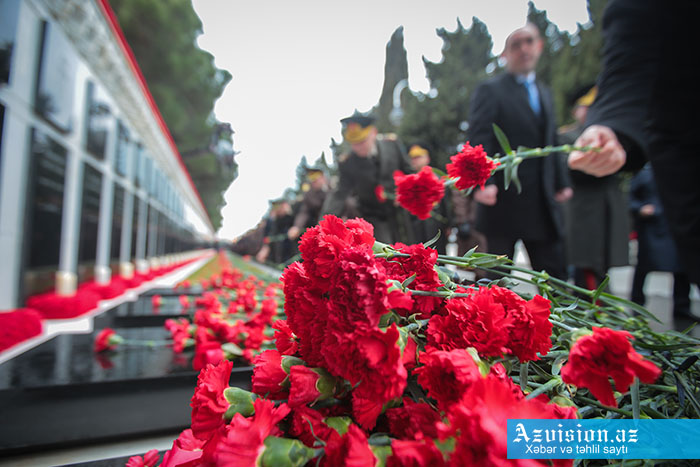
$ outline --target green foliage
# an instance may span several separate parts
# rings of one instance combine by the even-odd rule
[[[393,105],[394,90],[400,82],[408,79],[408,64],[404,45],[403,26],[396,29],[386,47],[386,57],[384,75],[384,83],[378,106],[374,110],[374,114],[377,118],[376,125],[379,131],[383,133],[394,132],[396,129],[394,124],[391,120],[390,116]]]
[[[222,164],[210,150],[212,136],[218,124],[212,113],[215,101],[220,97],[231,76],[229,72],[216,68],[213,55],[196,47],[196,40],[202,31],[202,24],[192,7],[191,0],[154,1],[150,0],[111,0],[111,4],[118,18],[121,27],[142,71],[154,98],[201,196],[215,229],[221,225],[220,210],[224,203],[223,193],[237,175],[236,163]],[[230,140],[231,134],[222,136]]]

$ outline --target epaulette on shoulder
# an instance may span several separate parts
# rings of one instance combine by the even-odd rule
[[[350,153],[344,153],[339,156],[338,157],[338,161],[339,163],[343,163],[347,161],[350,156]]]
[[[398,140],[398,136],[394,133],[388,133],[384,134],[380,134],[376,137],[381,140],[393,141],[397,141]]]

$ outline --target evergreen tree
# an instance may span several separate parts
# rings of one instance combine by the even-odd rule
[[[218,157],[212,139],[222,125],[212,115],[214,103],[221,95],[231,76],[227,71],[216,68],[213,56],[197,47],[196,39],[202,32],[202,24],[192,7],[191,0],[154,1],[150,0],[111,0],[111,4],[155,100],[206,208],[216,230],[221,224],[220,211],[224,204],[223,193],[237,175],[237,167],[233,159],[233,150],[228,151],[226,158]],[[218,133],[232,145],[231,133]]]
[[[407,54],[404,45],[403,27],[401,26],[395,30],[386,46],[386,57],[384,73],[384,82],[381,96],[378,104],[375,108],[373,112],[377,119],[376,125],[380,133],[386,133],[396,131],[396,126],[394,121],[392,121],[392,112],[394,105],[394,92],[400,82],[403,85],[407,84],[408,72]]]

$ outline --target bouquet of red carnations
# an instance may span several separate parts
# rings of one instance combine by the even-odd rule
[[[529,280],[541,293],[527,298],[508,289],[506,280],[483,285],[457,283],[440,264],[516,269],[506,258],[471,252],[461,258],[443,257],[424,245],[384,245],[374,240],[372,226],[360,218],[346,221],[327,215],[317,226],[306,231],[300,242],[301,261],[291,264],[282,275],[285,319],[274,322],[274,347],[255,356],[251,392],[228,386],[233,363],[225,359],[202,369],[192,400],[192,427],[184,431],[163,458],[161,466],[228,465],[422,465],[538,465],[538,460],[507,460],[506,429],[508,419],[556,419],[604,416],[643,417],[698,416],[698,405],[690,390],[678,401],[679,389],[689,384],[683,374],[695,361],[679,369],[679,359],[689,358],[678,349],[693,347],[693,338],[652,333],[638,314],[646,311],[602,291],[571,290],[567,284],[533,271]],[[654,354],[644,357],[632,347],[634,337],[639,346]],[[143,458],[135,457],[132,465],[150,465]],[[555,460],[550,463],[571,465],[572,461]],[[588,292],[590,301],[576,296]],[[656,361],[666,368],[664,376]]]

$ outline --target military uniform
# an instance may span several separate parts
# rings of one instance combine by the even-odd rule
[[[324,214],[342,215],[346,208],[348,198],[356,196],[356,209],[359,215],[374,226],[376,239],[385,243],[393,243],[399,241],[410,242],[407,226],[407,213],[397,208],[391,200],[380,201],[375,192],[380,184],[387,193],[394,193],[395,187],[393,176],[394,171],[398,170],[404,173],[412,173],[410,165],[402,147],[395,137],[378,135],[374,149],[368,157],[360,157],[352,151],[339,157],[338,171],[339,175],[338,186],[329,194],[323,209]]]

